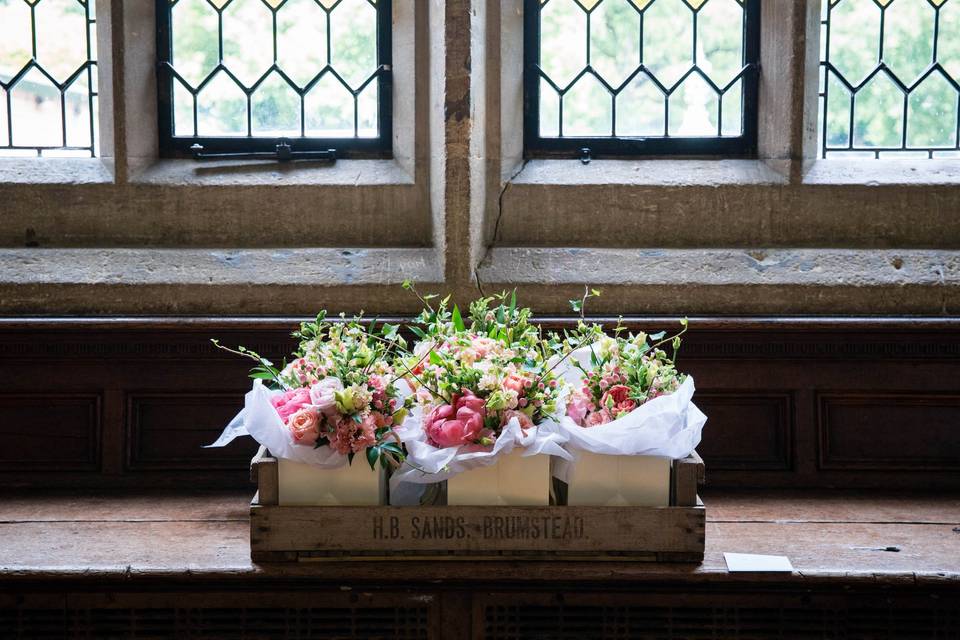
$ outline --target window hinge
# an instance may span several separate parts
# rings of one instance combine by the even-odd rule
[[[294,151],[288,139],[281,139],[277,144],[273,152],[206,152],[204,146],[196,143],[189,148],[195,160],[240,159],[273,159],[279,162],[287,162],[295,160],[319,160],[335,162],[337,158],[336,149],[332,149],[312,151]]]
[[[581,163],[585,165],[590,163],[592,159],[592,150],[588,147],[584,147],[580,149],[580,159]]]

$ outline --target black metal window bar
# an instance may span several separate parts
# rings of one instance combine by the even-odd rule
[[[98,151],[97,112],[97,87],[95,49],[95,0],[0,0],[0,18],[15,35],[0,42],[0,155],[22,155],[32,152],[38,156],[59,155],[96,156]],[[29,118],[23,111],[40,109],[49,100],[58,104],[51,112]],[[3,71],[12,65],[20,67],[9,74]],[[57,49],[65,44],[66,51]]]
[[[960,43],[960,0],[823,0],[821,24],[820,145],[822,158],[863,157],[960,157]],[[945,63],[942,58],[947,47],[955,60]]]
[[[586,162],[597,156],[701,155],[750,156],[756,152],[760,32],[760,0],[525,0],[525,101],[524,110],[525,152],[527,156],[576,156]],[[731,75],[721,78],[711,70],[701,34],[711,9],[725,3],[722,10],[739,12],[732,33],[739,38],[739,57]],[[606,96],[594,102],[597,109],[609,109],[609,133],[587,135],[572,133],[565,119],[565,104],[580,82],[596,80]],[[671,119],[679,93],[691,82],[701,82],[715,98],[716,112],[711,115],[711,131],[686,136]],[[616,3],[626,20],[636,22],[636,28],[616,44],[618,61],[628,61],[629,66],[618,78],[609,78],[597,63],[594,50],[598,28],[612,34],[610,19],[598,20],[598,14]],[[659,30],[676,28],[680,21],[689,21],[688,40],[679,46],[689,46],[689,57],[681,71],[665,75],[665,65],[655,63],[656,51],[651,51],[650,36]],[[564,40],[556,50],[546,49],[542,40],[544,13],[551,10],[582,11],[583,29],[581,35]],[[550,77],[549,60],[569,56],[579,48],[577,40],[581,36],[584,43],[579,71],[569,80]],[[621,115],[646,109],[657,118],[656,128],[639,135],[626,133]],[[656,98],[640,103],[631,100],[630,92],[637,83],[647,83]],[[546,100],[554,100],[555,109],[547,108]]]
[[[328,159],[351,157],[390,157],[392,152],[391,48],[391,0],[157,0],[158,47],[159,125],[161,154],[166,157],[223,158]],[[255,6],[272,30],[272,40],[262,53],[268,62],[256,77],[245,82],[226,54],[225,29],[238,10],[252,10]],[[375,22],[375,36],[361,45],[375,50],[376,63],[362,78],[351,83],[341,68],[342,54],[331,24],[349,9],[371,11]],[[178,50],[176,30],[182,25],[174,19],[174,12],[189,6],[210,13],[211,29],[203,34],[204,45],[213,48],[216,61],[193,83],[178,66],[180,58],[196,55],[196,51]],[[243,95],[242,131],[205,133],[200,113],[204,107],[215,113],[220,104],[214,99],[207,100],[204,93],[220,77],[226,77]],[[310,21],[299,20],[300,27],[315,27],[310,45],[323,61],[306,70],[301,62],[296,70],[279,56],[285,43],[278,27],[295,5],[300,12],[307,8],[316,14]],[[298,123],[267,135],[255,131],[256,101],[271,83],[293,92],[299,104]],[[313,135],[307,121],[312,117],[310,99],[325,91],[321,84],[330,78],[344,98],[339,108],[352,110],[352,131],[341,129],[333,135]],[[361,128],[361,95],[376,90],[376,103],[373,127]],[[253,43],[243,42],[240,48],[256,47]]]

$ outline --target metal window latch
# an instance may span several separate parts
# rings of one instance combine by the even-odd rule
[[[592,159],[592,152],[590,148],[586,147],[580,149],[580,159],[581,163],[585,165],[590,163]]]
[[[337,158],[336,150],[332,149],[312,151],[294,151],[288,139],[280,139],[273,152],[205,152],[204,146],[196,143],[189,148],[195,160],[244,159],[273,159],[279,162],[287,162],[295,160],[319,160],[335,162]]]

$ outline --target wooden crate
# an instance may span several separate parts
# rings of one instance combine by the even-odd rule
[[[675,562],[702,562],[704,549],[705,509],[697,494],[698,485],[703,483],[704,464],[697,454],[673,464],[671,507],[590,507],[574,506],[490,507],[483,506],[357,507],[295,507],[278,505],[278,462],[262,449],[251,462],[251,477],[259,488],[251,504],[251,558],[257,562],[274,561],[465,559],[514,559],[619,560]]]

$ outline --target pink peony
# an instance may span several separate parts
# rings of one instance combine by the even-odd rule
[[[337,413],[335,392],[343,390],[343,386],[340,380],[334,377],[328,377],[313,385],[310,389],[309,393],[311,402],[320,412],[331,417]]]
[[[290,418],[288,425],[294,444],[306,446],[314,446],[319,436],[318,419],[318,412],[312,407],[305,407],[293,414]]]
[[[478,439],[483,428],[483,423],[485,415],[485,401],[468,391],[461,396],[455,394],[451,404],[438,406],[427,416],[424,427],[431,445],[441,447],[453,447],[471,443]]]
[[[588,396],[580,392],[576,392],[572,396],[570,400],[567,404],[566,414],[578,425],[583,426],[586,417],[590,409],[591,402]]]
[[[270,401],[285,424],[287,424],[290,417],[305,406],[311,404],[310,391],[304,387],[292,390],[288,390],[280,395],[273,396]]]

